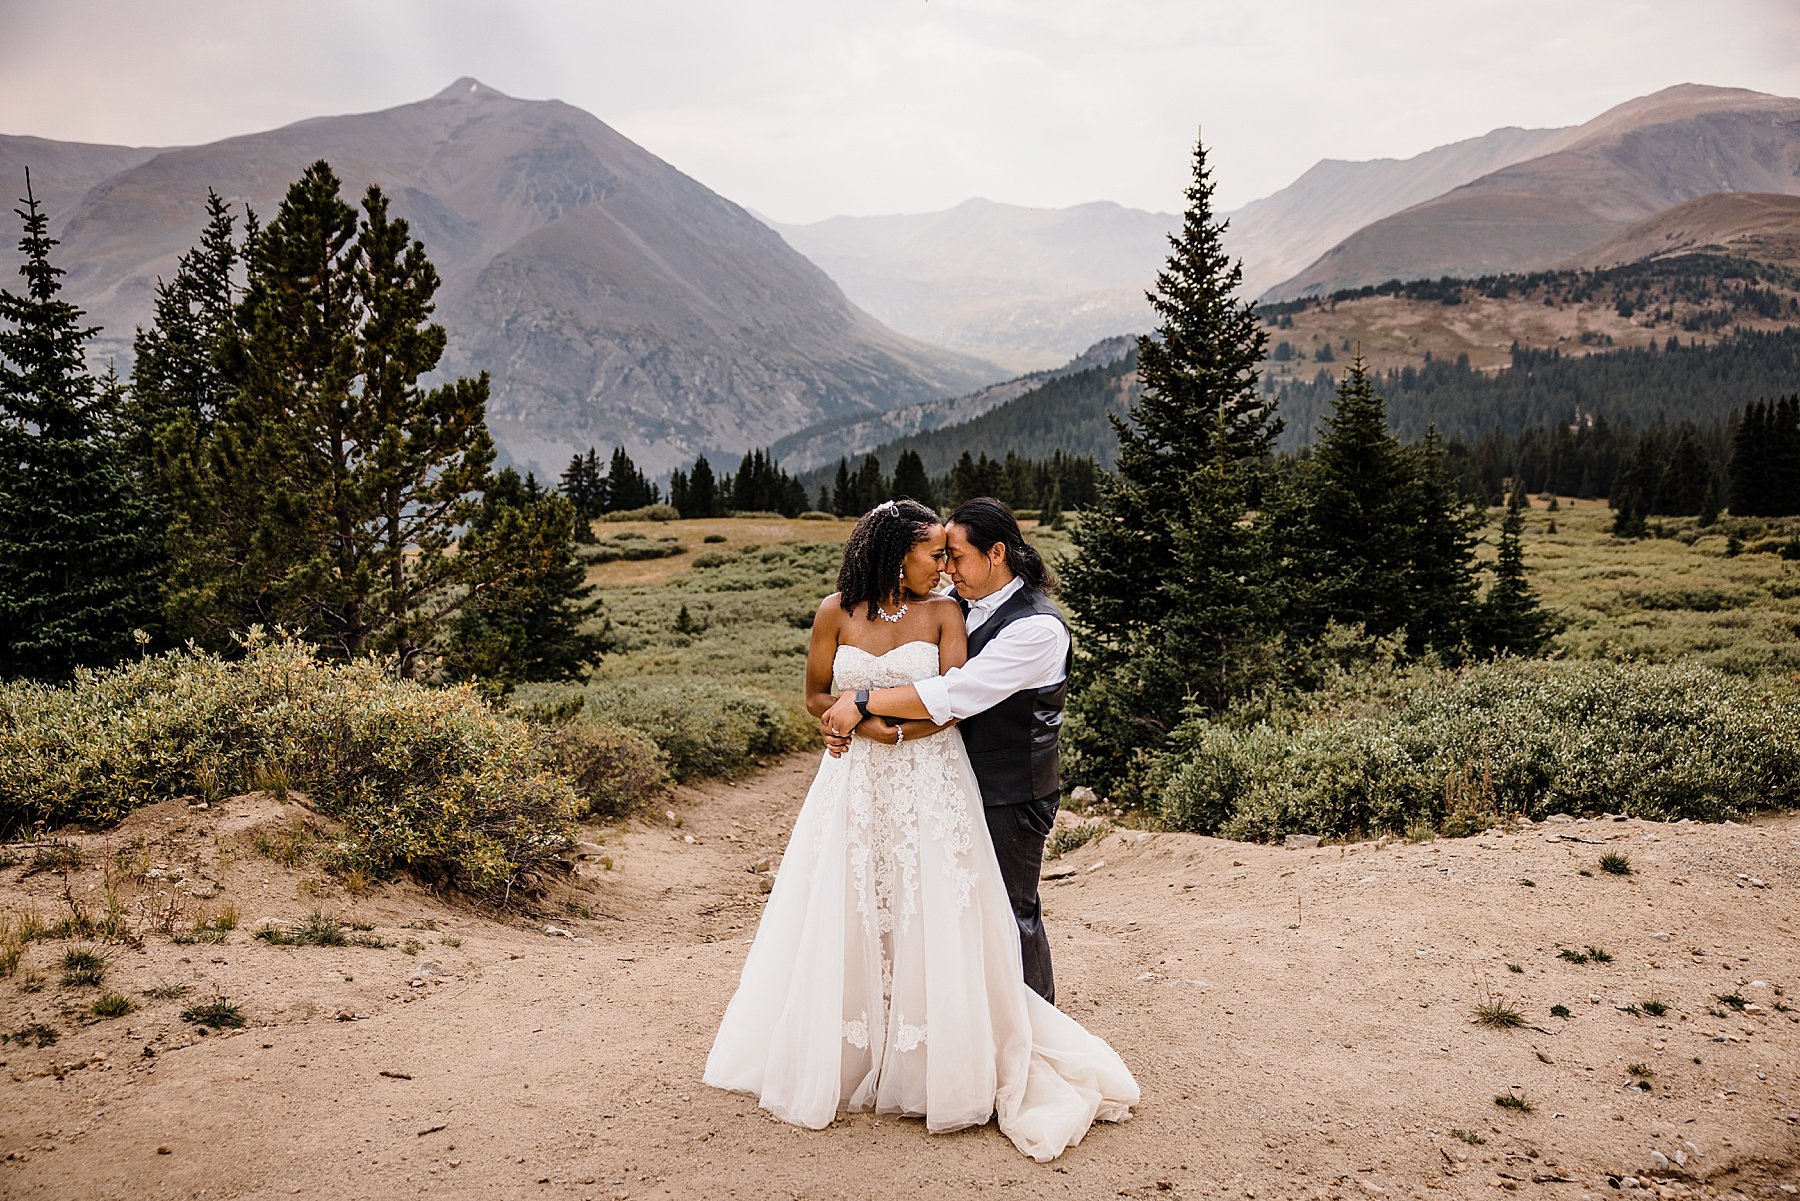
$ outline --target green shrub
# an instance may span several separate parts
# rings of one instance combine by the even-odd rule
[[[680,519],[680,512],[669,504],[655,504],[649,506],[628,510],[622,510],[604,514],[598,519],[603,522],[612,523],[638,521],[666,522]]]
[[[610,538],[604,538],[579,546],[576,551],[578,559],[584,563],[594,565],[620,561],[639,561],[678,556],[686,552],[677,537],[665,536],[652,541],[639,533],[627,531]]]
[[[799,520],[814,521],[834,521],[838,518],[835,514],[818,510],[809,510],[799,514]]]
[[[702,592],[769,591],[804,585],[819,590],[819,598],[831,591],[842,557],[842,548],[838,545],[789,543],[775,545],[733,556],[720,552],[706,552],[695,557],[693,566],[711,568],[692,580],[690,586]],[[714,561],[715,554],[725,557]]]
[[[675,780],[735,775],[755,765],[759,759],[803,745],[813,731],[802,727],[788,710],[769,697],[747,689],[701,681],[648,684],[618,683],[591,686],[585,711],[599,722],[636,729],[652,738],[667,757],[669,770]]]
[[[483,896],[503,896],[522,872],[548,863],[565,843],[577,797],[543,762],[539,731],[522,720],[498,714],[468,687],[436,688],[392,678],[375,662],[329,665],[298,641],[252,637],[240,661],[187,650],[149,657],[107,671],[82,671],[70,686],[17,683],[0,686],[0,832],[73,823],[109,826],[143,803],[185,795],[216,797],[242,792],[274,767],[319,810],[347,823],[353,857],[378,867],[402,866]]]
[[[561,775],[571,783],[583,803],[582,816],[606,820],[620,817],[665,792],[669,781],[668,759],[652,736],[639,730],[599,725],[587,720],[575,720],[557,729],[548,740],[547,753]]]
[[[708,570],[724,566],[735,561],[738,556],[732,552],[714,551],[712,552],[703,552],[691,560],[691,566],[696,569],[703,570]]]
[[[1274,711],[1252,725],[1194,719],[1176,731],[1177,749],[1161,767],[1161,816],[1173,828],[1267,840],[1295,831],[1345,837],[1451,823],[1468,833],[1487,823],[1471,819],[1469,804],[1490,813],[1622,812],[1658,820],[1720,820],[1746,811],[1800,804],[1800,696],[1791,684],[1749,680],[1694,665],[1502,660],[1423,680],[1381,712],[1348,714],[1303,699],[1303,709]]]
[[[727,542],[728,538],[723,533],[707,533],[703,538],[702,542],[708,544],[718,544]]]

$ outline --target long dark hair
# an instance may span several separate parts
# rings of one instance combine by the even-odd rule
[[[1007,564],[1028,590],[1044,593],[1054,592],[1058,585],[1055,575],[1040,553],[1026,543],[1016,517],[1007,505],[995,498],[981,497],[965,501],[950,514],[948,522],[964,527],[971,545],[985,553],[998,543],[1005,548]]]
[[[840,605],[851,614],[861,605],[867,605],[867,619],[874,620],[877,606],[895,595],[905,556],[940,519],[934,511],[911,499],[883,502],[859,519],[846,544],[837,583]]]

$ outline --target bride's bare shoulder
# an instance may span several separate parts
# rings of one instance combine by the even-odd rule
[[[963,619],[962,610],[954,598],[946,594],[934,594],[925,598],[922,603],[928,612],[932,613],[941,621],[953,620],[960,623]]]
[[[815,614],[814,627],[821,629],[835,628],[844,616],[844,610],[840,602],[840,594],[835,592],[820,602]]]

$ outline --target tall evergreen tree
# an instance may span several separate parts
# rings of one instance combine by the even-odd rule
[[[860,515],[856,505],[855,490],[847,459],[841,456],[837,467],[832,493],[832,511],[839,517]]]
[[[855,512],[859,514],[866,513],[876,505],[892,497],[891,482],[883,473],[878,457],[871,452],[865,456],[861,465],[853,478],[853,490],[855,498]]]
[[[1444,453],[1433,427],[1416,447],[1411,448],[1415,526],[1409,587],[1409,637],[1414,648],[1428,646],[1451,653],[1471,638],[1471,630],[1479,615],[1476,548],[1486,515],[1457,490],[1446,471]]]
[[[412,675],[440,648],[458,612],[497,580],[530,575],[547,558],[565,551],[572,521],[530,525],[541,543],[455,540],[477,514],[495,451],[485,427],[486,375],[420,386],[444,353],[445,330],[430,320],[438,276],[404,222],[390,217],[380,188],[367,190],[359,223],[328,164],[319,161],[290,188],[274,220],[254,238],[247,252],[248,277],[223,358],[229,396],[197,457],[190,488],[177,496],[171,529],[176,607],[216,646],[256,619],[295,626],[345,657],[385,654]]]
[[[721,515],[722,507],[713,470],[705,455],[701,455],[696,460],[689,477],[689,499],[693,517],[713,517]]]
[[[470,555],[491,561],[519,563],[521,570],[489,579],[476,589],[457,615],[444,660],[449,675],[481,682],[492,691],[504,693],[520,682],[583,679],[608,645],[609,626],[593,627],[601,607],[569,542],[577,518],[568,499],[543,490],[530,475],[523,480],[509,467],[491,478],[462,542]]]
[[[606,512],[636,510],[656,502],[656,492],[647,476],[639,469],[621,445],[614,448],[606,478]]]
[[[1064,568],[1067,593],[1082,627],[1074,693],[1078,720],[1071,737],[1090,782],[1106,790],[1125,783],[1135,761],[1156,749],[1190,704],[1216,710],[1241,696],[1260,679],[1274,608],[1261,529],[1247,518],[1254,473],[1280,427],[1257,384],[1267,337],[1252,305],[1237,298],[1243,271],[1224,251],[1204,144],[1197,142],[1182,228],[1149,298],[1159,320],[1156,334],[1139,340],[1139,366],[1144,392],[1124,421],[1114,420],[1120,444],[1116,475],[1104,482],[1097,505],[1075,527],[1077,554]]]
[[[901,452],[896,462],[893,483],[893,492],[896,497],[909,497],[930,508],[935,508],[934,490],[921,458],[917,452],[909,448]]]
[[[133,646],[133,630],[149,625],[155,613],[157,541],[153,518],[120,428],[121,397],[115,381],[103,388],[86,367],[83,348],[95,330],[82,325],[83,311],[60,298],[62,269],[50,261],[55,245],[27,176],[21,241],[23,294],[0,288],[0,675],[61,679],[80,666],[110,665]]]
[[[1317,633],[1329,621],[1360,622],[1368,632],[1382,637],[1413,624],[1412,575],[1418,524],[1413,461],[1386,423],[1384,404],[1371,385],[1360,355],[1345,374],[1321,438],[1295,476],[1289,502],[1281,507],[1274,540],[1285,556],[1283,575],[1291,582],[1290,626]]]
[[[134,455],[142,461],[144,478],[161,481],[157,491],[167,491],[170,460],[190,458],[227,402],[229,382],[224,369],[223,352],[236,317],[234,275],[242,256],[235,238],[235,220],[227,203],[209,188],[205,223],[198,243],[180,257],[174,277],[157,283],[153,324],[136,332],[131,387],[127,415]],[[253,213],[247,219],[251,239],[257,230]],[[159,443],[163,464],[158,467]]]
[[[1525,494],[1522,489],[1512,492],[1502,526],[1493,578],[1483,602],[1478,627],[1478,639],[1489,652],[1529,656],[1539,653],[1555,634],[1559,623],[1545,610],[1526,578],[1521,542],[1524,525]]]

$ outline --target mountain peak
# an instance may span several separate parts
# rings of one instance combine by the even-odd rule
[[[484,84],[470,76],[462,76],[430,98],[436,100],[458,100],[474,98],[509,98],[503,93]]]

